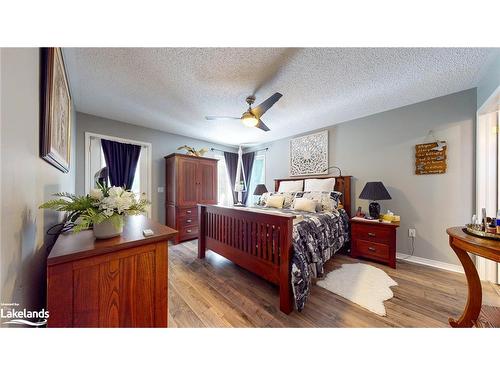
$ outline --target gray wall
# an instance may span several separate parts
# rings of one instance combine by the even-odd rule
[[[85,132],[97,133],[103,135],[114,136],[144,142],[148,142],[152,144],[152,218],[163,223],[165,222],[164,193],[157,193],[158,187],[165,187],[165,169],[164,156],[176,152],[184,153],[184,151],[176,151],[177,147],[186,144],[195,148],[210,147],[236,152],[236,149],[178,135],[172,134],[135,125],[112,120],[87,114],[77,112],[77,146],[76,167],[79,172],[76,177],[76,186],[77,194],[84,194],[84,160]]]
[[[62,173],[39,157],[39,52],[38,48],[14,49],[3,48],[1,52],[1,91],[0,95],[1,123],[1,158],[1,231],[0,264],[1,292],[0,301],[4,303],[15,302],[20,304],[19,308],[38,309],[45,305],[45,288],[46,246],[52,239],[45,235],[46,230],[51,226],[61,221],[62,217],[53,211],[43,211],[37,208],[42,203],[50,198],[52,193],[61,191],[74,192],[75,186],[75,166],[73,152],[70,174]]]
[[[500,48],[499,51],[493,59],[489,66],[487,68],[482,78],[478,84],[477,89],[477,108],[479,109],[500,85]]]
[[[462,225],[469,220],[473,212],[474,192],[474,136],[476,105],[476,89],[461,92],[328,127],[329,133],[329,162],[342,168],[343,175],[353,175],[353,210],[360,205],[366,213],[369,202],[357,198],[367,181],[383,181],[393,199],[380,202],[383,211],[390,209],[400,215],[402,219],[397,238],[397,252],[409,253],[408,228],[417,228],[415,256],[457,264],[457,260],[447,242],[446,227]],[[446,174],[418,176],[414,174],[414,148],[416,144],[425,142],[429,130],[433,130],[435,137],[448,141],[448,169]],[[266,185],[271,192],[274,188],[273,178],[288,177],[289,138],[268,144],[269,149],[266,156]]]

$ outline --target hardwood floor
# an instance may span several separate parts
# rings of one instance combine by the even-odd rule
[[[293,311],[289,316],[279,311],[278,288],[216,254],[208,250],[205,260],[196,259],[197,241],[192,241],[169,247],[169,327],[448,327],[448,317],[459,317],[465,304],[467,295],[466,281],[464,275],[402,261],[398,261],[396,270],[383,265],[355,260],[345,255],[337,255],[325,265],[328,272],[347,263],[362,262],[376,266],[384,270],[398,283],[398,287],[392,287],[395,297],[385,302],[387,316],[381,317],[337,295],[317,286],[313,286],[311,294],[302,312]],[[500,307],[500,297],[490,283],[483,283],[483,303]]]

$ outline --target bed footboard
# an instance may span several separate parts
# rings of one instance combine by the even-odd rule
[[[293,311],[294,303],[291,282],[292,237],[293,215],[279,215],[263,212],[255,212],[237,208],[209,205],[198,205],[199,234],[198,239],[198,258],[204,258],[207,249],[217,253],[246,269],[279,286],[280,302],[280,310],[287,314]]]

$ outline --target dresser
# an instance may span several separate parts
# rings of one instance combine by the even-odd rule
[[[166,222],[169,227],[175,228],[178,232],[174,239],[175,243],[196,238],[198,235],[198,217],[197,204],[217,204],[218,196],[218,188],[217,181],[218,177],[217,168],[218,159],[191,156],[180,154],[172,154],[165,157],[166,165],[166,189],[165,194],[166,218]]]
[[[351,256],[355,258],[365,258],[386,264],[393,268],[396,268],[396,231],[399,225],[392,223],[384,223],[377,221],[356,218],[352,218],[350,222],[351,224]]]
[[[47,308],[49,312],[48,327],[167,327],[168,305],[168,260],[167,241],[176,235],[176,231],[142,216],[132,216],[125,219],[123,235],[104,240],[95,240],[92,229],[76,233],[71,232],[60,234],[47,259]],[[143,229],[153,229],[154,235],[144,238]]]

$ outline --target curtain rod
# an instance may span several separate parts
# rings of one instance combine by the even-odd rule
[[[223,150],[215,148],[212,148],[209,150],[213,151],[228,152],[228,151]],[[265,148],[253,151],[251,152],[267,151],[268,149],[268,147]]]

